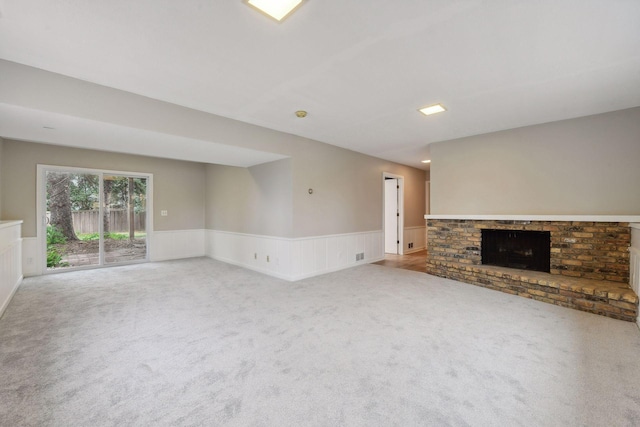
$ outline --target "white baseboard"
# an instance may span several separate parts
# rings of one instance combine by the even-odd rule
[[[206,255],[212,258],[286,280],[293,281],[384,259],[383,244],[383,231],[377,231],[290,239],[285,238],[237,233],[213,230],[206,230]],[[364,259],[356,261],[357,253],[364,253]]]
[[[161,261],[205,256],[205,229],[194,229],[191,230],[154,231],[149,242],[149,257],[151,261]]]

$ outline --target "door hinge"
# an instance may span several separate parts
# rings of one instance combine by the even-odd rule
[[[398,239],[397,244],[399,244],[400,243]]]
[[[397,217],[399,217],[399,213],[397,213]]]

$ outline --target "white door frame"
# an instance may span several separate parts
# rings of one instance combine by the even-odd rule
[[[110,170],[60,166],[37,164],[37,171],[36,212],[38,252],[38,263],[42,263],[39,269],[42,274],[47,274],[87,269],[91,269],[143,262],[148,262],[151,258],[151,242],[153,238],[153,174],[147,173],[124,171],[114,171]],[[46,254],[46,171],[56,171],[98,175],[100,179],[99,184],[99,219],[103,214],[102,188],[104,175],[116,175],[147,179],[146,198],[147,207],[146,214],[146,242],[147,250],[145,260],[133,261],[104,265],[103,242],[101,238],[100,243],[100,264],[96,265],[75,267],[70,269],[52,270],[47,270]],[[101,237],[103,224],[99,220],[99,229]]]
[[[398,179],[398,214],[399,212],[398,221],[398,241],[400,242],[398,245],[398,254],[403,256],[404,252],[404,181],[404,176],[394,174],[387,172],[383,172],[382,182],[383,203],[382,208],[383,213],[382,218],[382,223],[383,235],[386,235],[385,224],[385,208],[386,204],[385,187],[384,183],[386,178]]]

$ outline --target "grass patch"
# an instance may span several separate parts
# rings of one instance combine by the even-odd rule
[[[105,239],[118,240],[129,240],[129,233],[105,233]],[[99,240],[99,233],[86,233],[84,234],[76,234],[80,241],[90,241]],[[147,233],[143,232],[136,232],[134,235],[135,238],[145,238]]]

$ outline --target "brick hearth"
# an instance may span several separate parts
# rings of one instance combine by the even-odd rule
[[[628,223],[606,222],[482,220],[429,219],[427,233],[428,244],[427,267],[428,273],[542,301],[627,321],[635,321],[638,313],[638,298],[628,285],[629,277],[629,249],[631,232]],[[487,229],[549,231],[551,235],[551,272],[545,273],[491,266],[481,265],[481,229]]]

